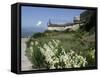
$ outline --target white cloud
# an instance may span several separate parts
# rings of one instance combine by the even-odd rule
[[[42,21],[38,21],[36,25],[39,26],[42,24]]]

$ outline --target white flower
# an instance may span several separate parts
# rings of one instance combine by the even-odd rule
[[[70,50],[70,54],[73,55],[75,52],[72,50]]]
[[[32,45],[33,47],[34,43],[32,40],[30,44],[31,45]]]
[[[48,43],[48,44],[53,51],[54,47],[51,41]]]
[[[49,41],[45,43],[44,41],[44,44],[41,46],[39,43],[39,41],[33,41],[35,42],[31,41],[30,44],[30,48],[29,46],[30,52],[30,56],[34,55],[33,54],[34,48],[32,47],[35,47],[35,49],[40,51],[41,53],[45,58],[44,59],[46,63],[49,63],[49,69],[55,69],[55,68],[59,69],[64,67],[67,68],[74,68],[72,67],[77,68],[78,68],[82,66],[85,67],[87,63],[86,58],[85,58],[82,56],[75,53],[75,51],[71,50],[69,52],[65,52],[67,51],[63,48],[63,45],[62,47],[59,40],[51,39],[53,40],[49,40]],[[63,67],[58,63],[62,63],[62,61],[65,65]],[[60,47],[61,48],[59,53],[58,55],[59,48],[57,47]],[[56,67],[53,65],[57,64]]]
[[[74,65],[74,67],[78,68],[79,67],[81,66],[79,65]]]
[[[32,56],[33,51],[33,47],[31,45],[29,49],[30,49],[30,56]]]
[[[35,45],[38,45],[38,43],[39,42],[35,41]]]
[[[58,47],[58,43],[54,40],[52,40],[56,47],[57,45]]]
[[[55,69],[55,68],[54,64],[50,66],[50,69]]]
[[[31,46],[30,46],[30,51],[34,52],[33,51],[33,47]]]

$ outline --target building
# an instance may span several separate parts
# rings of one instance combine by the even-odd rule
[[[58,24],[49,24],[48,26],[48,30],[52,30],[63,31],[67,29],[72,28],[73,24],[74,23],[68,23],[66,24],[60,24],[62,25]],[[67,27],[66,28],[66,26],[67,26]]]
[[[53,30],[60,31],[64,31],[68,29],[75,30],[77,30],[79,27],[79,17],[74,17],[73,22],[71,23],[58,24],[54,24],[49,20],[48,26],[48,30]]]

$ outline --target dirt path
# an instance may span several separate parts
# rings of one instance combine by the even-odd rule
[[[21,43],[21,49],[22,47],[21,52],[21,63],[22,61],[21,66],[22,70],[21,68],[22,71],[28,70],[32,70],[32,65],[28,59],[25,55],[26,44],[24,43],[29,39],[27,38],[22,38]]]

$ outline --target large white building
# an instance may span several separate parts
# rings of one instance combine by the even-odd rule
[[[70,23],[60,24],[54,24],[49,21],[48,26],[48,30],[50,30],[63,31],[69,29],[73,30],[73,31],[78,29],[79,27],[79,17],[74,17],[73,22],[74,23]]]

